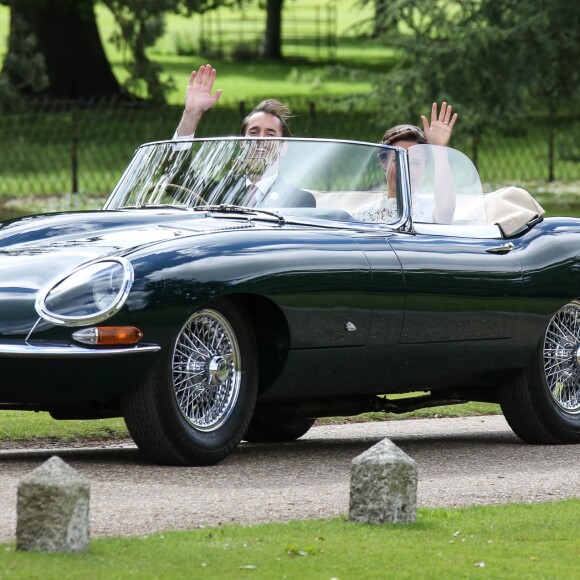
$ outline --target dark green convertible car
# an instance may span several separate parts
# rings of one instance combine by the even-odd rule
[[[0,409],[47,411],[57,419],[123,416],[138,447],[149,460],[163,464],[208,465],[226,458],[241,441],[289,441],[304,435],[318,417],[379,411],[398,413],[429,406],[477,401],[498,402],[515,434],[527,442],[545,444],[580,442],[580,219],[543,217],[543,210],[527,192],[514,186],[484,193],[474,164],[454,149],[419,145],[404,149],[367,143],[331,140],[222,138],[150,143],[140,147],[102,210],[29,216],[0,223]]]

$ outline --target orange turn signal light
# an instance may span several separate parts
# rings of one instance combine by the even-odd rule
[[[131,326],[100,326],[80,330],[73,333],[73,338],[81,343],[95,345],[130,345],[138,343],[143,338],[143,332],[138,328]]]

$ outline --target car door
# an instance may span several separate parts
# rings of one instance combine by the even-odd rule
[[[406,358],[411,373],[423,378],[432,378],[439,372],[448,373],[455,369],[468,376],[495,369],[506,368],[513,364],[512,340],[520,308],[523,279],[521,266],[513,243],[502,238],[496,226],[467,226],[418,224],[414,234],[401,234],[391,237],[388,242],[400,261],[403,268],[406,294],[404,318],[400,338],[400,353]]]
[[[284,312],[288,323],[291,342],[286,362],[279,378],[261,397],[262,402],[282,396],[286,398],[346,397],[357,393],[380,392],[383,384],[383,362],[399,341],[403,318],[405,291],[401,265],[395,253],[385,240],[385,232],[376,230],[352,235],[347,229],[341,234],[323,234],[324,242],[316,235],[310,249],[305,244],[309,234],[301,233],[300,252],[277,252],[272,262],[279,266],[285,260],[283,271],[293,274],[278,280],[274,297]]]

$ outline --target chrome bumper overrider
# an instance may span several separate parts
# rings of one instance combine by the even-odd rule
[[[0,344],[0,359],[6,358],[104,358],[157,352],[162,348],[158,345],[154,344],[148,344],[138,345],[122,348],[92,348],[60,342],[41,341],[27,342],[28,343],[2,341]]]

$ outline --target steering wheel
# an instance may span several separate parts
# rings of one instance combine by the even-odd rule
[[[199,193],[187,187],[177,184],[171,183],[163,184],[163,198],[169,197],[172,200],[188,200],[188,206],[193,206],[208,205],[207,200]]]

